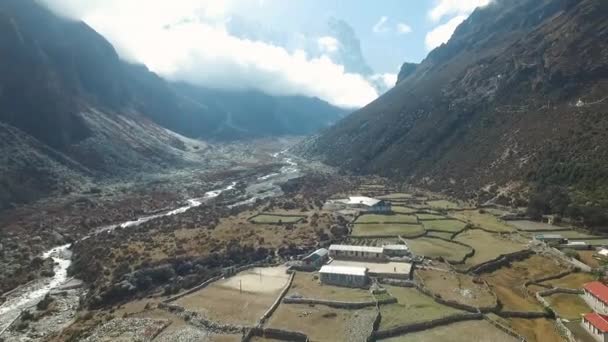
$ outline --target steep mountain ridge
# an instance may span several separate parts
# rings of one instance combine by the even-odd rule
[[[436,49],[391,91],[321,134],[318,138],[303,147],[306,153],[319,156],[327,163],[362,173],[376,173],[409,180],[416,184],[465,196],[472,196],[481,189],[518,187],[522,184],[543,183],[560,183],[589,192],[598,184],[608,186],[608,177],[597,167],[608,162],[608,147],[606,143],[608,122],[605,117],[608,101],[602,101],[607,94],[608,42],[608,3],[600,0],[497,0],[484,8],[478,9],[457,29],[449,42]]]
[[[320,100],[306,97],[275,97],[262,94],[211,90],[169,83],[143,66],[130,64],[121,60],[111,44],[86,24],[57,16],[34,0],[1,0],[0,6],[0,150],[3,154],[0,181],[0,209],[12,203],[26,202],[53,193],[68,193],[97,178],[122,177],[140,172],[156,172],[167,168],[204,164],[199,148],[202,143],[186,138],[221,139],[226,140],[294,134],[306,134],[330,124],[344,115],[345,111]],[[308,110],[314,110],[316,115],[306,116]]]

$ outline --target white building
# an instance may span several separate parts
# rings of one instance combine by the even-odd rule
[[[406,256],[410,255],[410,251],[408,246],[404,244],[397,244],[393,245],[384,245],[383,247],[384,253],[386,256],[393,257],[397,257]]]
[[[608,342],[608,316],[602,315],[594,312],[584,315],[581,323],[586,330],[597,340],[603,342]]]
[[[329,249],[329,254],[331,258],[338,259],[354,259],[377,260],[381,260],[385,259],[384,251],[383,247],[362,246],[344,245],[331,245]]]
[[[321,282],[326,284],[349,287],[365,287],[368,282],[367,268],[363,267],[335,266],[329,265],[324,265],[319,272],[321,281]]]
[[[327,205],[328,209],[338,210],[343,209],[357,209],[361,211],[372,213],[386,213],[391,212],[391,203],[388,201],[361,196],[352,196],[347,199],[342,199],[332,200],[328,201]]]
[[[599,281],[596,281],[585,284],[583,288],[584,291],[583,298],[592,309],[596,312],[603,315],[608,315],[608,287]]]

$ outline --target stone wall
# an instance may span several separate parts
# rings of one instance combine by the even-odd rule
[[[501,255],[494,259],[484,263],[471,267],[463,273],[473,273],[478,274],[487,272],[491,272],[500,268],[507,265],[513,261],[525,259],[536,253],[531,250],[523,250],[513,253],[509,254]]]
[[[206,287],[210,284],[218,280],[223,278],[223,274],[209,279],[204,282],[203,283],[192,288],[188,290],[174,296],[164,300],[163,303],[169,303],[179,299],[185,296],[198,291]]]
[[[370,341],[376,341],[374,340],[393,337],[409,333],[431,329],[436,327],[469,320],[478,320],[483,319],[483,315],[480,313],[462,313],[423,322],[409,324],[385,330],[375,332]]]
[[[496,327],[509,335],[514,337],[520,341],[525,342],[526,342],[526,339],[522,336],[520,335],[509,327],[506,326],[497,321],[492,319],[487,316],[485,316],[486,321],[487,321]]]
[[[552,316],[549,312],[541,311],[543,312],[539,312],[531,311],[533,312],[523,311],[506,311],[501,311],[495,313],[498,315],[504,318],[525,318],[529,319],[544,318],[552,318]]]
[[[224,324],[213,321],[196,312],[189,311],[180,306],[166,303],[159,303],[158,308],[176,315],[192,325],[214,333],[225,334],[245,334],[251,327],[229,324]]]
[[[567,257],[564,253],[559,250],[555,248],[552,247],[547,249],[556,256],[569,263],[574,267],[586,272],[591,272],[592,268],[589,266],[575,259]]]
[[[259,321],[259,325],[261,325],[265,324],[266,320],[271,316],[280,304],[282,300],[290,288],[293,282],[294,276],[295,278],[295,273],[291,273],[290,278],[289,278],[288,282],[275,301],[271,306],[262,316]]]
[[[269,328],[264,328],[256,327],[249,330],[242,340],[243,342],[249,341],[255,336],[284,341],[305,342],[309,341],[308,336],[300,332],[296,332],[279,329]]]
[[[343,309],[360,309],[368,307],[375,307],[378,305],[382,305],[398,303],[396,298],[389,298],[378,301],[358,302],[349,302],[339,301],[325,300],[306,298],[284,298],[283,301],[284,304],[296,304],[319,305],[323,305],[334,308]]]
[[[492,291],[493,295],[496,304],[494,306],[482,307],[478,307],[462,303],[457,301],[444,299],[438,296],[428,289],[425,285],[423,279],[418,279],[419,283],[415,286],[419,291],[428,296],[432,298],[437,303],[468,312],[477,313],[481,312],[482,313],[493,312],[498,310],[500,305],[497,298]]]

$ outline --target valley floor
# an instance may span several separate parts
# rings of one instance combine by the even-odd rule
[[[325,341],[365,341],[369,339],[399,341],[466,341],[487,338],[499,341],[561,341],[570,330],[578,340],[590,340],[580,323],[580,315],[592,311],[578,294],[584,284],[596,279],[591,270],[604,262],[591,250],[581,254],[582,263],[532,238],[539,232],[553,232],[601,246],[605,238],[575,228],[501,219],[515,210],[501,207],[483,208],[374,177],[342,176],[320,165],[295,158],[284,152],[286,144],[264,143],[250,156],[244,147],[226,146],[226,166],[201,170],[182,170],[129,183],[100,184],[99,191],[44,202],[2,213],[4,225],[1,263],[20,267],[3,267],[4,304],[0,304],[0,337],[8,341],[29,340],[236,341],[304,340]],[[311,250],[334,243],[371,246],[406,243],[413,254],[408,260],[416,264],[412,281],[385,282],[380,279],[373,287],[383,289],[380,293],[320,284],[318,272],[285,271]],[[369,215],[337,211],[324,205],[328,199],[364,194],[391,202],[393,214]],[[321,303],[312,305],[285,302],[284,298],[304,298],[327,301],[383,303],[350,309]],[[64,244],[67,254],[50,254],[39,257],[46,249]]]

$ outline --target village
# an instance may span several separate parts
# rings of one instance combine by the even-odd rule
[[[278,235],[283,229],[302,237],[311,225],[322,235],[324,222],[332,222],[331,231],[339,231],[343,227],[345,232],[305,248],[303,253],[285,258],[269,257],[264,261],[226,268],[218,275],[198,285],[175,294],[154,295],[119,305],[107,313],[95,314],[102,321],[87,334],[86,341],[132,340],[143,341],[184,341],[199,340],[222,341],[460,341],[483,340],[512,341],[608,341],[608,287],[602,282],[604,265],[608,263],[608,239],[568,225],[553,217],[545,217],[543,223],[527,220],[522,211],[494,206],[479,207],[428,193],[398,190],[383,184],[364,184],[355,189],[334,195],[317,208],[285,210],[270,206],[261,211],[249,210],[230,220],[241,229],[252,227]]]

